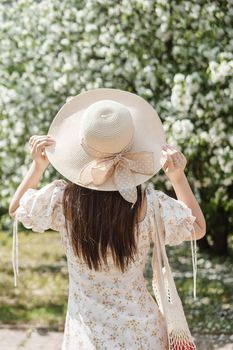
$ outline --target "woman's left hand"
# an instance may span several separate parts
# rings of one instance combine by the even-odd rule
[[[186,157],[184,155],[177,147],[169,145],[167,145],[163,147],[163,155],[166,159],[162,167],[165,173],[172,183],[173,182],[178,181],[184,174],[184,170],[187,163]]]
[[[32,159],[38,167],[45,169],[49,164],[49,161],[45,152],[45,147],[47,146],[51,146],[55,141],[52,136],[44,135],[34,135],[30,137],[29,142],[29,146]]]

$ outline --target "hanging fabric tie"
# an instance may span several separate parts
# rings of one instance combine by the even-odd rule
[[[13,220],[13,235],[12,254],[12,262],[14,277],[14,286],[17,287],[17,278],[19,275],[19,248],[18,229],[18,224],[17,213],[15,217]]]

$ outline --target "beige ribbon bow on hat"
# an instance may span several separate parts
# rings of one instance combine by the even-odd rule
[[[102,153],[91,148],[82,140],[82,145],[85,151],[93,156],[94,155],[96,159],[90,162],[81,169],[79,180],[80,184],[87,185],[91,183],[95,185],[100,185],[102,184],[113,175],[116,188],[125,200],[134,204],[137,200],[137,190],[132,172],[135,172],[148,175],[152,175],[154,171],[154,159],[153,152],[148,152],[144,151],[138,152],[127,152],[128,147],[119,153],[112,154]]]

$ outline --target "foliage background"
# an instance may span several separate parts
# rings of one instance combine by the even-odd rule
[[[199,247],[209,253],[225,256],[232,253],[228,246],[233,230],[232,226],[233,190],[233,131],[233,73],[233,0],[214,1],[191,0],[63,0],[32,0],[6,1],[2,0],[0,6],[0,167],[1,174],[0,189],[0,228],[8,232],[12,232],[12,223],[7,211],[11,198],[26,172],[31,161],[27,144],[30,136],[34,134],[46,134],[50,124],[67,97],[76,95],[85,90],[100,87],[118,88],[136,93],[143,97],[155,107],[161,118],[167,135],[167,143],[179,146],[188,160],[186,174],[205,215],[207,224],[207,237],[199,242]],[[154,179],[155,185],[170,194],[174,194],[169,182],[161,171]],[[46,171],[41,186],[57,177],[62,177],[50,166]],[[229,288],[226,286],[226,293],[222,290],[225,309],[229,310]],[[222,280],[212,290],[218,294]],[[229,260],[224,259],[220,265],[225,262],[224,269],[228,270]]]
[[[7,210],[10,198],[26,172],[30,161],[27,143],[32,134],[46,134],[52,120],[68,96],[75,95],[85,90],[100,87],[120,88],[139,94],[154,106],[162,119],[169,143],[179,146],[188,159],[187,174],[194,191],[202,207],[208,223],[208,233],[212,238],[201,245],[205,248],[210,248],[209,244],[214,243],[214,253],[227,254],[227,237],[232,228],[233,188],[232,184],[233,170],[233,118],[232,114],[233,80],[233,31],[232,27],[233,13],[232,0],[224,1],[205,1],[201,0],[183,1],[147,0],[94,0],[44,1],[23,0],[19,1],[2,1],[0,7],[0,108],[1,128],[0,132],[1,176],[0,190],[1,200],[0,214],[2,229],[9,229],[10,221]],[[159,173],[155,180],[158,186],[171,191],[170,183]],[[53,169],[49,169],[45,175],[44,184],[57,175]]]

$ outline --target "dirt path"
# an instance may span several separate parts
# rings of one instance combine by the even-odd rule
[[[19,330],[9,329],[0,329],[0,339],[1,349],[12,350],[60,350],[63,336],[63,334],[58,332],[48,332],[44,330],[36,329],[23,329]],[[233,335],[229,336],[223,336],[219,335],[215,336],[200,335],[193,335],[196,341],[197,349],[200,350],[233,350]]]

